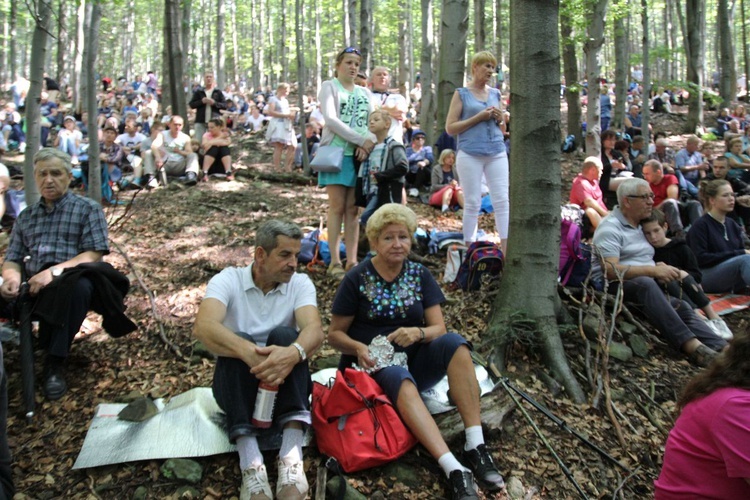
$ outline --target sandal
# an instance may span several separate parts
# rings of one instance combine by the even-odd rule
[[[340,262],[329,266],[327,271],[327,275],[332,277],[339,281],[341,281],[346,274],[346,272]]]
[[[697,366],[705,368],[720,354],[701,343],[699,347],[688,356],[689,361]]]
[[[347,272],[359,264],[358,262],[347,263],[345,269]]]

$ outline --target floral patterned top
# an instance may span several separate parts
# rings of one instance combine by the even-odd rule
[[[424,310],[446,301],[442,291],[429,270],[419,263],[405,261],[401,272],[394,280],[389,282],[379,275],[369,258],[348,272],[338,289],[332,305],[332,313],[341,316],[355,316],[347,334],[353,339],[368,344],[378,335],[387,335],[401,327],[424,326]],[[357,361],[356,357],[343,355],[341,362],[342,367]],[[405,350],[399,346],[394,346],[397,352]],[[409,354],[410,347],[404,351]]]

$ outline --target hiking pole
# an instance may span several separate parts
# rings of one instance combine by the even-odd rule
[[[625,470],[629,474],[633,474],[630,469],[609,454],[604,450],[567,425],[566,422],[555,415],[548,409],[535,400],[529,395],[512,384],[507,377],[501,377],[500,379],[504,386],[511,389],[528,402],[558,426],[575,437],[605,458]]]
[[[34,378],[34,361],[32,327],[31,315],[32,307],[32,299],[29,292],[30,287],[28,283],[26,269],[26,264],[30,260],[30,256],[25,256],[21,268],[22,281],[18,297],[20,314],[19,335],[20,353],[21,373],[24,405],[26,412],[25,416],[28,422],[33,418],[35,409]]]
[[[548,441],[521,403],[516,397],[509,386],[507,377],[501,377],[493,388],[493,392],[500,384],[506,390],[511,398],[521,411],[537,435],[543,442],[547,448],[551,453],[565,475],[572,483],[582,498],[588,500],[588,497],[581,487],[574,478],[572,472],[564,463],[554,450]]]

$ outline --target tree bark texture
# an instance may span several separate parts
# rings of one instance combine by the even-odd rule
[[[345,0],[347,3],[347,11],[349,39],[348,44],[350,46],[358,46],[360,43],[357,37],[357,0]]]
[[[720,107],[729,107],[732,101],[736,100],[736,76],[734,46],[732,38],[728,0],[718,0],[717,25],[719,32],[720,64],[720,94],[723,100]]]
[[[420,126],[426,135],[426,144],[434,144],[436,139],[435,128],[435,113],[436,107],[434,77],[433,72],[434,50],[435,39],[433,27],[434,23],[433,16],[433,0],[421,0],[421,7],[422,43],[421,66],[420,72],[421,76],[422,92],[422,96],[420,114]]]
[[[71,82],[73,89],[73,95],[74,109],[79,113],[82,109],[82,98],[81,94],[82,82],[82,69],[85,32],[84,30],[85,12],[85,0],[81,0],[77,7],[76,22],[76,33],[73,70],[71,77]]]
[[[365,72],[368,76],[373,66],[373,56],[372,51],[373,35],[372,31],[373,27],[373,7],[372,0],[360,0],[360,36],[359,41],[360,45],[361,59],[360,70]]]
[[[102,14],[100,2],[96,0],[87,3],[85,49],[86,79],[85,100],[87,109],[92,110],[97,109],[96,93],[97,87],[95,68],[99,45],[100,23]],[[100,149],[97,133],[90,133],[89,138],[89,174],[88,197],[99,203],[102,199],[101,180],[101,166],[99,158]],[[96,131],[96,113],[88,112],[88,130]]]
[[[27,146],[24,159],[24,186],[26,202],[29,206],[39,200],[39,192],[36,185],[33,172],[33,158],[40,146],[41,126],[40,98],[42,90],[46,54],[52,8],[48,0],[41,0],[35,4],[37,11],[32,13],[36,18],[36,23],[32,38],[29,80],[30,86],[26,98],[25,117],[27,134],[26,139]]]
[[[473,0],[474,4],[474,39],[475,53],[484,50],[489,50],[486,41],[485,16],[486,6],[486,0]]]
[[[490,333],[504,346],[503,332],[514,312],[521,311],[534,321],[547,365],[565,388],[570,398],[577,402],[584,402],[585,396],[569,367],[557,325],[556,311],[560,306],[557,290],[559,248],[561,187],[560,166],[560,127],[559,74],[560,60],[558,26],[559,2],[555,0],[511,0],[510,31],[510,66],[513,70],[510,90],[514,116],[510,164],[516,166],[511,169],[510,190],[511,214],[506,267],[499,293],[493,305],[489,326]]]
[[[183,87],[184,65],[184,55],[183,44],[181,38],[181,12],[179,0],[166,0],[165,5],[169,14],[165,19],[165,23],[168,26],[166,44],[168,52],[170,89],[172,108],[172,114],[182,116],[186,125],[188,125],[186,96]],[[189,133],[188,127],[185,127],[185,133]]]
[[[624,20],[621,16],[617,16],[614,21],[615,64],[615,103],[613,107],[614,114],[610,126],[612,128],[621,129],[623,126],[627,102],[629,63],[627,48],[627,39],[628,35],[625,26]]]
[[[560,17],[560,27],[562,39],[562,47],[563,67],[566,86],[565,97],[567,105],[567,135],[573,134],[576,139],[576,144],[580,147],[583,143],[583,138],[581,122],[582,114],[578,73],[577,46],[575,39],[571,20],[569,14],[563,10]]]
[[[688,107],[688,114],[685,133],[695,133],[697,127],[702,126],[703,122],[703,78],[705,59],[705,48],[701,28],[704,22],[705,12],[705,4],[703,0],[686,0],[686,35],[687,40],[686,49],[688,59],[687,70],[687,80],[691,85],[689,90],[690,96]]]
[[[643,93],[642,98],[643,102],[642,109],[642,130],[646,138],[650,137],[649,131],[650,111],[649,101],[651,92],[651,67],[649,53],[650,49],[649,34],[649,19],[648,0],[641,0],[641,15],[643,36],[642,41],[643,69]]]
[[[182,4],[181,11],[182,15],[181,22],[181,27],[183,46],[185,76],[189,76],[191,71],[199,71],[203,68],[196,68],[192,65],[193,60],[191,57],[191,46],[195,45],[190,41],[194,38],[190,36],[191,30],[192,0],[182,0]]]
[[[306,117],[304,111],[304,98],[305,94],[304,89],[304,76],[306,71],[303,47],[305,46],[303,24],[304,0],[296,0],[295,11],[295,33],[297,52],[297,81],[301,83],[298,92],[298,106],[300,110],[300,122],[302,159],[303,170],[308,176],[310,172],[309,160],[306,133],[305,135]]]
[[[10,71],[11,78],[14,82],[18,76],[17,59],[17,29],[18,7],[21,3],[17,1],[10,1],[10,18],[9,49]]]
[[[408,48],[412,45],[409,41],[413,32],[410,28],[408,10],[409,10],[410,0],[400,0],[399,3],[401,8],[399,14],[399,39],[402,42],[399,47],[398,87],[401,94],[405,96],[409,100],[411,76],[410,70],[412,53]]]
[[[278,45],[278,54],[276,60],[280,64],[282,69],[280,77],[283,82],[289,82],[289,74],[287,62],[287,37],[288,39],[287,30],[287,5],[286,0],[281,0],[280,19],[280,28]]]
[[[748,19],[747,18],[747,12],[745,8],[745,0],[741,0],[741,22],[742,38],[743,54],[745,81],[745,91],[749,88],[748,83],[748,79],[750,79],[750,47],[748,47],[747,30]]]
[[[225,0],[216,0],[217,11],[216,34],[217,45],[216,54],[216,81],[218,88],[224,90],[226,83],[226,45],[225,41],[226,23],[226,9]]]
[[[608,0],[596,0],[587,15],[588,26],[587,33],[587,39],[584,45],[584,51],[586,55],[586,61],[588,89],[586,148],[587,154],[591,156],[600,156],[601,111],[599,97],[599,83],[601,76],[601,52],[604,41],[605,18]]]
[[[442,132],[445,128],[446,117],[455,88],[464,86],[464,78],[466,62],[466,50],[468,23],[469,4],[468,0],[443,0],[441,22],[442,32],[440,38],[438,83],[437,96],[438,130]]]
[[[55,80],[61,84],[65,73],[65,65],[67,52],[68,34],[66,25],[67,23],[67,4],[66,0],[60,0],[58,8],[57,31],[57,45]]]

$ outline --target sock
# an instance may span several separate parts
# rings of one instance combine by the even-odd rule
[[[240,460],[240,469],[244,470],[250,467],[258,467],[263,464],[263,457],[259,447],[257,438],[254,436],[244,436],[236,438],[236,444]]]
[[[302,461],[302,448],[304,437],[304,432],[302,429],[294,428],[283,428],[282,441],[279,453],[279,457],[283,459],[290,459],[296,461]]]
[[[438,462],[440,466],[443,470],[447,477],[449,477],[450,473],[455,470],[467,470],[455,457],[452,452],[448,452],[439,457]]]
[[[443,204],[442,207],[442,212],[444,213],[448,211],[449,210],[449,206],[447,204]]]
[[[466,451],[474,449],[481,445],[485,443],[484,439],[481,424],[476,426],[472,426],[465,429],[465,434],[466,440],[465,449]]]

